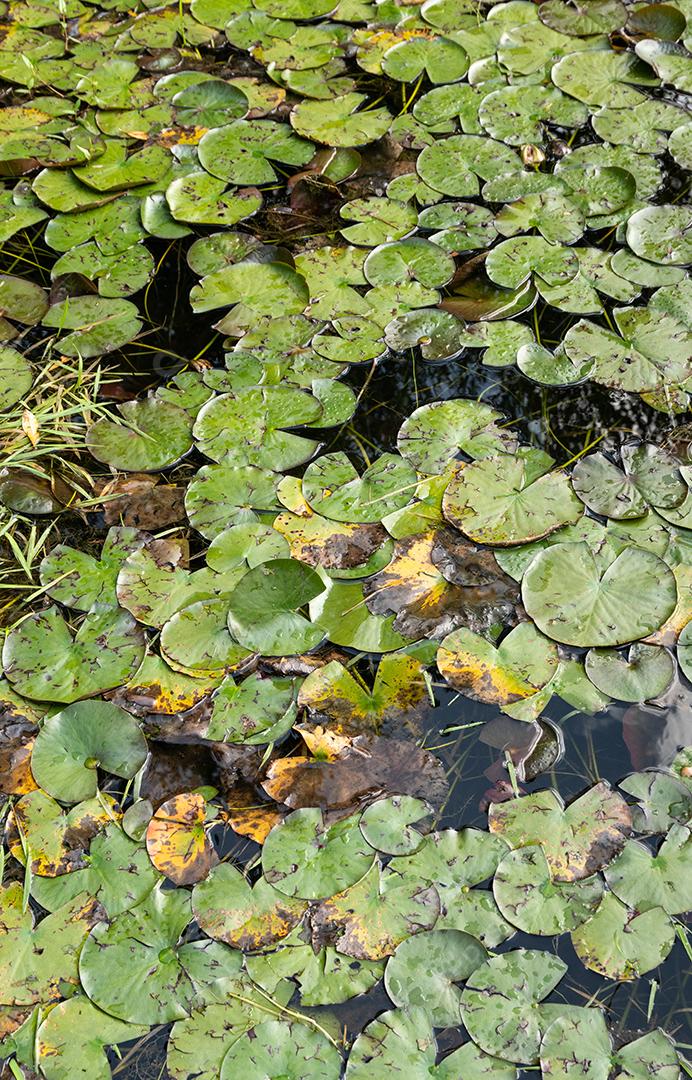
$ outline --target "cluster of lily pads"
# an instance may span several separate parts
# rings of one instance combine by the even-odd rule
[[[692,457],[685,427],[661,445],[633,437],[560,466],[543,450],[523,444],[497,408],[459,395],[419,406],[401,425],[394,446],[359,463],[335,445],[367,396],[368,376],[357,395],[349,369],[391,358],[512,366],[533,383],[558,389],[590,380],[673,416],[689,407],[692,211],[683,201],[682,172],[690,166],[691,2],[426,0],[190,0],[164,7],[118,0],[0,1],[0,75],[7,87],[0,123],[0,239],[13,251],[48,252],[51,284],[20,268],[33,261],[21,253],[0,281],[0,409],[19,409],[40,377],[36,341],[65,359],[117,367],[149,327],[148,289],[168,251],[185,252],[192,314],[215,319],[223,354],[216,367],[198,363],[88,424],[82,467],[107,473],[114,491],[184,487],[183,527],[157,531],[113,518],[99,552],[61,542],[44,557],[34,601],[5,635],[0,686],[0,786],[6,853],[0,897],[0,1051],[18,1076],[108,1078],[113,1047],[169,1023],[168,1074],[176,1079],[384,1077],[515,1080],[520,1066],[539,1067],[546,1080],[679,1077],[678,1049],[660,1028],[615,1042],[601,1008],[561,1001],[556,937],[568,934],[579,961],[604,980],[635,981],[668,958],[692,903],[692,753],[683,749],[667,770],[632,774],[615,791],[602,781],[565,807],[556,791],[514,792],[488,809],[488,830],[436,828],[448,787],[442,763],[420,744],[420,721],[435,705],[435,680],[542,733],[538,721],[555,696],[588,715],[616,702],[661,702],[679,679],[692,679]],[[29,520],[80,506],[52,480],[12,467],[0,474],[0,503]],[[159,756],[192,745],[214,760],[218,784],[160,782]],[[380,987],[392,1007],[345,1038],[340,1006]],[[285,186],[295,218],[318,225],[271,236],[272,209]],[[223,854],[227,831],[256,843],[250,863]],[[41,438],[25,408],[21,425],[32,446]],[[535,945],[515,948],[514,934],[534,935]],[[451,1051],[442,1033],[464,1027]]]

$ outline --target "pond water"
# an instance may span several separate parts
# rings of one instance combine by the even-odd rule
[[[4,644],[0,685],[0,1080],[52,1080],[339,1080],[516,1080],[540,1073],[544,1080],[678,1080],[691,1073],[688,916],[692,903],[692,548],[690,96],[692,92],[692,4],[605,0],[339,0],[136,0],[0,0],[0,440],[0,550]]]

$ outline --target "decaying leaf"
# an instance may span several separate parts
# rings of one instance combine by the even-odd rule
[[[206,877],[217,858],[205,828],[206,818],[206,804],[202,795],[194,793],[182,793],[165,802],[157,809],[147,827],[146,836],[147,850],[154,866],[177,885],[192,884],[202,880]]]

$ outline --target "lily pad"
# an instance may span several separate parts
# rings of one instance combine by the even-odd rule
[[[388,995],[396,1004],[419,1008],[426,1012],[435,1027],[457,1026],[461,1021],[460,1010],[463,992],[454,984],[468,980],[488,956],[481,943],[470,935],[454,930],[433,930],[405,940],[397,949],[387,966],[385,974],[385,985]]]
[[[148,823],[146,831],[146,847],[153,866],[177,885],[193,884],[205,878],[216,860],[214,851],[205,829],[206,807],[204,798],[200,793],[180,793],[158,807]]]
[[[270,831],[262,850],[262,865],[266,879],[274,888],[288,896],[314,900],[332,896],[360,880],[371,866],[376,854],[360,833],[358,815],[345,818],[328,825],[319,809],[301,809],[294,812]]]
[[[357,111],[366,100],[366,95],[352,92],[323,101],[303,101],[292,109],[290,116],[291,124],[300,136],[335,147],[351,147],[365,145],[382,137],[387,131],[392,118],[388,110],[383,107]]]
[[[40,786],[51,795],[65,803],[76,803],[97,794],[97,768],[124,778],[131,778],[144,763],[147,755],[147,744],[136,721],[126,712],[110,702],[96,701],[76,703],[46,720],[39,733],[32,752],[32,771]]]
[[[440,911],[439,897],[434,887],[425,887],[415,880],[408,880],[381,868],[376,862],[360,881],[320,903],[311,915],[313,941],[332,940],[339,952],[360,960],[380,960],[390,956],[414,935],[432,930]]]
[[[559,796],[553,791],[548,790],[492,805],[489,811],[489,825],[492,832],[502,837],[515,848],[522,848],[527,845],[539,844],[544,851],[552,878],[557,882],[575,882],[590,877],[609,863],[622,848],[631,830],[631,813],[624,800],[601,781],[564,809]]]
[[[239,120],[211,130],[201,138],[198,148],[199,160],[204,169],[214,177],[239,185],[253,185],[270,183],[276,179],[277,174],[271,162],[298,166],[306,164],[313,155],[314,148],[311,143],[296,136],[288,125],[271,120]]]
[[[509,633],[496,648],[485,638],[466,629],[456,630],[442,641],[437,656],[438,669],[450,685],[471,699],[504,706],[531,696],[547,685],[557,670],[558,656],[556,646],[537,631],[531,623],[522,623]]]
[[[133,339],[139,332],[141,325],[136,306],[127,300],[87,296],[77,296],[52,305],[43,317],[43,324],[61,331],[66,330],[74,331],[59,339],[59,349],[65,356],[86,358],[103,355],[119,349]]]
[[[378,522],[387,514],[403,506],[409,501],[416,483],[415,470],[406,462],[395,454],[382,454],[360,477],[345,453],[325,454],[306,469],[303,479],[303,495],[312,509],[325,517],[339,521],[368,523]]]
[[[639,914],[630,910],[612,893],[606,892],[593,916],[572,933],[572,943],[577,954],[586,967],[609,979],[631,981],[657,967],[666,959],[674,944],[675,932],[671,918],[658,906]]]
[[[598,905],[603,893],[603,883],[597,875],[575,883],[553,883],[549,866],[543,850],[539,845],[527,845],[508,853],[500,863],[493,882],[493,893],[499,908],[506,919],[525,933],[544,935],[554,935],[575,929],[590,916]]]
[[[233,1080],[240,1068],[249,1080],[263,1080],[270,1071],[289,1080],[338,1080],[341,1071],[342,1059],[336,1047],[320,1032],[297,1021],[285,1022],[274,1020],[267,1020],[253,1028],[252,1036],[245,1034],[232,1044],[224,1058],[220,1074],[221,1080]]]
[[[192,897],[193,913],[202,930],[214,939],[246,952],[265,951],[286,937],[302,919],[307,906],[303,901],[290,898],[272,888],[263,877],[251,888],[245,877],[231,865],[222,863],[211,869],[205,880],[196,885]]]
[[[443,512],[448,521],[477,543],[488,543],[503,546],[510,546],[541,538],[566,524],[574,523],[581,514],[579,501],[574,495],[567,475],[561,471],[549,471],[551,460],[533,451],[522,457],[504,454],[482,459],[464,467],[447,486],[443,499]]]
[[[22,354],[13,348],[4,345],[0,350],[0,409],[5,410],[10,408],[22,399],[31,388],[33,381],[33,372],[31,366]]]
[[[268,655],[305,652],[322,641],[323,631],[319,625],[308,621],[298,610],[324,591],[324,583],[315,571],[296,560],[288,559],[268,560],[249,571],[237,585],[232,595],[228,615],[229,628],[236,639],[247,648]]]
[[[585,659],[586,673],[597,688],[615,698],[625,701],[642,701],[662,695],[671,684],[674,673],[673,659],[666,650],[658,646],[635,643],[630,647],[626,656],[613,649],[591,649]]]
[[[30,698],[68,704],[83,698],[91,697],[125,683],[136,671],[144,656],[144,642],[141,630],[128,612],[90,612],[74,634],[56,607],[52,606],[30,616],[7,635],[3,649],[4,673],[20,693]]]
[[[639,548],[627,548],[605,567],[600,566],[586,542],[558,544],[537,554],[525,573],[522,584],[522,595],[526,610],[543,632],[557,641],[584,647],[621,645],[648,635],[662,625],[676,607],[677,589],[673,572],[657,555]]]
[[[489,959],[472,973],[461,996],[462,1021],[476,1044],[487,1053],[504,1060],[524,1063],[537,1061],[542,1035],[551,1018],[548,1009],[540,1004],[545,997],[553,991],[567,970],[567,965],[558,957],[547,952],[519,949]]]
[[[249,675],[242,683],[236,683],[231,676],[227,676],[214,695],[211,715],[206,735],[207,739],[252,745],[260,745],[274,742],[290,731],[297,714],[295,698],[296,694],[295,683],[292,679],[270,678],[259,679],[256,675]]]
[[[141,472],[158,471],[173,464],[189,451],[192,445],[191,422],[189,416],[180,408],[154,397],[149,397],[139,401],[127,402],[118,408],[122,419],[120,423],[105,419],[98,420],[89,430],[86,443],[95,458],[118,469]]]

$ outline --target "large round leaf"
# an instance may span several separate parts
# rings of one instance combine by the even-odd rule
[[[241,1036],[229,1049],[223,1061],[220,1076],[221,1080],[235,1080],[240,1071],[249,1080],[262,1080],[271,1075],[280,1076],[285,1080],[338,1080],[341,1073],[342,1059],[335,1045],[317,1030],[297,1021],[288,1022],[276,1020],[268,1020],[254,1027],[251,1038],[249,1033]]]
[[[325,590],[324,582],[315,571],[296,560],[288,559],[274,559],[261,564],[248,572],[237,585],[232,594],[228,614],[229,629],[239,643],[251,650],[270,655],[305,652],[319,644],[325,634],[320,626],[307,620],[299,610]]]
[[[296,811],[272,829],[265,842],[262,853],[262,864],[266,880],[285,895],[308,899],[319,899],[331,896],[360,880],[373,863],[375,852],[365,840],[359,828],[358,817],[348,817],[329,825],[319,809],[302,809]]]
[[[428,1015],[433,1026],[440,1027],[457,1026],[461,1021],[460,1007],[461,992],[456,983],[466,981],[488,956],[484,947],[471,935],[455,930],[432,930],[403,941],[388,963],[385,973],[385,985],[388,995],[397,1005],[420,1008]]]
[[[605,893],[594,915],[572,933],[572,942],[576,952],[586,967],[609,979],[631,981],[661,964],[671,951],[675,940],[675,930],[672,921],[661,907],[653,907],[640,914],[628,909],[613,893]]]
[[[384,454],[365,470],[361,478],[345,453],[325,454],[308,467],[303,478],[303,496],[315,512],[337,521],[369,523],[379,522],[385,515],[409,503],[416,486],[415,470],[395,454]]]
[[[675,577],[669,567],[655,554],[639,548],[627,548],[605,568],[601,567],[587,543],[560,544],[539,552],[528,567],[522,582],[522,597],[527,611],[544,633],[558,641],[583,647],[619,645],[644,637],[660,627],[674,610],[677,598]]]
[[[509,546],[539,539],[566,524],[574,523],[582,514],[581,505],[573,492],[567,475],[559,470],[548,472],[550,459],[543,461],[543,455],[518,457],[507,453],[471,463],[460,470],[447,487],[443,499],[443,513],[449,521],[475,542]]]
[[[489,812],[489,824],[492,832],[502,837],[514,848],[522,848],[527,845],[539,844],[544,851],[552,878],[558,882],[573,882],[588,878],[603,868],[619,853],[631,831],[632,819],[629,807],[620,795],[612,791],[605,782],[600,782],[565,808],[556,792],[547,790],[492,805]]]
[[[147,755],[147,744],[136,721],[122,709],[110,702],[95,701],[76,703],[46,720],[35,742],[32,754],[32,771],[39,785],[50,794],[65,803],[76,803],[95,795],[97,791],[97,768],[124,778],[131,778],[143,764]]]
[[[289,934],[302,918],[306,908],[304,901],[292,899],[272,888],[263,877],[251,888],[245,877],[230,864],[222,863],[211,870],[206,879],[195,886],[192,897],[193,914],[201,929],[211,937],[247,952],[263,951],[274,946]]]
[[[305,101],[294,107],[290,116],[292,126],[302,136],[335,147],[347,147],[358,146],[372,142],[382,137],[386,132],[392,119],[390,113],[384,107],[359,111],[359,107],[366,101],[366,95],[352,92],[322,101]]]
[[[597,875],[581,882],[560,884],[552,881],[550,869],[542,848],[537,845],[529,845],[508,853],[500,863],[493,882],[493,892],[499,908],[506,919],[525,933],[543,935],[555,935],[574,929],[592,914],[600,901],[603,891],[602,881]]]
[[[564,961],[548,952],[520,949],[490,958],[472,973],[461,996],[462,1020],[473,1040],[487,1053],[506,1060],[521,1063],[532,1063],[538,1059],[541,1036],[549,1021],[549,1012],[539,1004],[559,983],[568,968]]]
[[[123,684],[135,673],[144,656],[144,640],[141,630],[127,611],[92,612],[86,616],[74,635],[57,608],[53,606],[32,615],[7,635],[3,649],[4,672],[19,692],[29,698],[66,703],[93,696]]]
[[[89,430],[86,444],[96,459],[116,468],[131,471],[158,471],[173,464],[189,451],[192,445],[191,421],[189,416],[177,406],[152,397],[139,401],[127,402],[118,408],[123,422],[119,423],[103,418],[97,421]]]
[[[463,628],[450,634],[442,641],[437,654],[438,669],[450,685],[472,699],[491,704],[506,705],[533,696],[548,683],[557,670],[558,656],[556,646],[537,631],[531,623],[521,623],[504,638],[498,647],[480,635]]]

